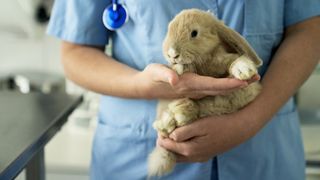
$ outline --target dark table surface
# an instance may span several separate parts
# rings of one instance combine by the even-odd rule
[[[15,92],[0,92],[0,179],[8,177],[11,178],[17,175],[34,155],[45,146],[48,141],[55,135],[66,121],[69,114],[82,102],[82,96],[71,96],[63,93],[47,95],[38,93],[33,93],[25,95]]]

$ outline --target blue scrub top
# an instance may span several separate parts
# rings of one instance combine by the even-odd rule
[[[118,0],[125,5],[129,13],[129,21],[120,29],[114,32],[106,31],[101,19],[104,8],[110,4],[112,0],[56,0],[48,29],[48,33],[64,40],[79,44],[105,46],[111,38],[113,46],[112,53],[114,58],[131,67],[140,70],[150,63],[166,63],[162,55],[161,45],[167,29],[168,22],[183,9],[194,8],[210,10],[227,25],[242,34],[256,51],[264,62],[263,67],[259,71],[262,76],[265,72],[274,52],[279,45],[283,36],[284,28],[306,19],[320,14],[320,0],[270,0],[266,1],[246,0],[141,0]],[[304,179],[304,156],[297,113],[292,98],[287,103],[259,133],[248,141],[229,151],[219,155],[211,161],[204,163],[179,164],[173,173],[161,179],[211,179],[232,180],[237,179],[242,180],[281,180],[285,179],[296,180]],[[91,179],[97,180],[108,179],[114,180],[123,179],[146,179],[147,169],[146,161],[148,155],[155,146],[156,134],[151,125],[154,120],[157,101],[150,100],[127,99],[102,95],[99,116],[99,121],[94,139],[91,168]]]

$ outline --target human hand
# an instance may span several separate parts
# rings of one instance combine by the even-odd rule
[[[143,96],[147,96],[149,98],[179,98],[183,97],[196,98],[201,98],[205,96],[224,94],[229,92],[246,86],[251,82],[259,80],[260,76],[254,76],[251,80],[247,81],[243,81],[231,78],[215,78],[206,76],[202,76],[192,73],[186,73],[180,76],[179,76],[172,70],[164,65],[160,64],[149,64],[143,71],[138,73],[137,78],[137,85],[142,89],[137,93],[143,93]]]
[[[177,154],[177,162],[204,162],[215,156],[232,148],[240,144],[254,135],[258,131],[261,126],[255,125],[251,125],[251,128],[246,122],[246,120],[251,119],[250,115],[239,115],[239,113],[230,114],[221,116],[214,116],[198,120],[188,125],[180,127],[175,130],[170,134],[169,138],[164,138],[159,135],[157,142],[157,144]]]
[[[247,86],[247,85],[260,79],[260,76],[258,75],[253,76],[252,78],[246,81],[239,80],[234,78],[215,78],[207,76],[203,76],[193,73],[185,73],[180,76],[179,77],[178,81],[170,83],[175,92],[182,95],[183,97],[187,97],[193,99],[197,99],[202,98],[206,96],[210,96],[221,95],[227,94],[233,91]]]

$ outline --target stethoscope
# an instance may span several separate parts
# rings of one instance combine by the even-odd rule
[[[103,13],[103,18],[102,18],[104,26],[108,29],[113,31],[119,29],[122,25],[126,24],[125,23],[128,19],[128,14],[126,8],[122,5],[120,3],[119,5],[117,0],[112,0],[112,4],[106,7]]]

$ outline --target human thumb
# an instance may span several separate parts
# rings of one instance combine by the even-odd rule
[[[160,81],[169,83],[170,85],[174,85],[178,82],[179,78],[176,72],[175,72],[169,68],[164,65],[160,64],[156,64],[153,68],[154,68],[154,72],[157,80]]]

